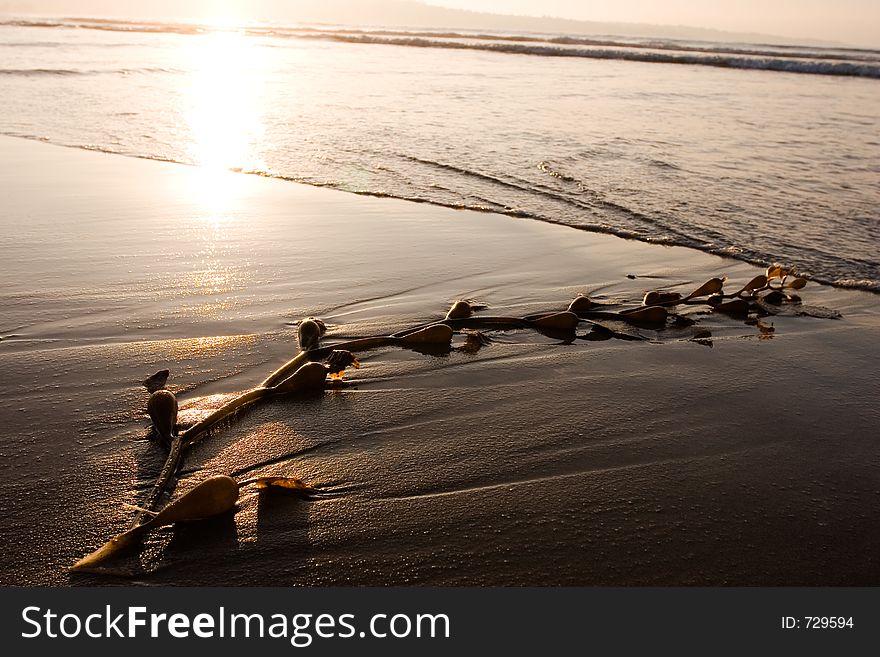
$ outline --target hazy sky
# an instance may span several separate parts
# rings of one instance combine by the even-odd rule
[[[848,41],[866,45],[880,46],[880,0],[517,0],[429,0],[430,4],[490,12],[556,16],[586,20],[677,24],[733,31],[768,33],[785,36]]]
[[[458,9],[537,16],[553,16],[580,20],[677,25],[845,42],[862,46],[880,47],[880,0],[423,0],[428,4]],[[0,0],[0,11],[72,15],[123,14],[135,7],[155,7],[173,7],[177,12],[201,15],[206,13],[241,14],[245,11],[277,14],[259,17],[264,19],[288,18],[308,9],[342,7],[340,22],[355,22],[359,14],[366,13],[407,16],[413,15],[400,0],[84,0]]]

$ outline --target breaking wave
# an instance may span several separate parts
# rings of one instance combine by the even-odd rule
[[[460,31],[364,29],[312,27],[249,27],[240,30],[249,35],[276,38],[316,39],[351,43],[423,48],[480,50],[494,53],[551,57],[581,58],[701,66],[820,75],[862,77],[880,79],[880,51],[851,48],[822,48],[743,44],[713,44],[672,40],[625,38],[598,38],[562,35],[500,34]],[[0,25],[54,28],[72,28],[122,32],[138,32],[195,35],[216,31],[216,27],[187,23],[138,22],[90,19],[41,20],[16,19],[0,21]]]

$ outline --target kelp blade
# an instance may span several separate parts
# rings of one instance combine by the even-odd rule
[[[312,492],[317,490],[300,480],[296,478],[275,476],[259,477],[254,483],[258,489],[264,489],[277,488],[302,491],[305,492]]]
[[[435,324],[400,338],[400,344],[449,344],[452,338],[453,330],[444,324]]]
[[[114,537],[97,550],[82,558],[71,567],[71,571],[86,570],[114,556],[138,543],[139,539],[143,532],[139,528],[125,532]]]

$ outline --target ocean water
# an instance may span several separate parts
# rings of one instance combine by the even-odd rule
[[[0,20],[0,133],[76,147],[275,177],[359,193],[495,212],[658,243],[682,245],[759,264],[782,262],[823,283],[880,291],[880,51],[565,36],[299,27],[265,27],[234,30],[173,24],[70,20]]]

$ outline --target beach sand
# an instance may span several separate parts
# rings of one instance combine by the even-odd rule
[[[880,301],[875,295],[810,284],[801,292],[805,301],[841,311],[842,320],[774,316],[772,335],[730,317],[705,314],[694,328],[644,333],[651,341],[560,342],[531,331],[507,331],[473,355],[456,349],[443,357],[390,348],[362,354],[362,367],[345,375],[354,386],[310,399],[276,399],[243,413],[186,454],[176,495],[210,474],[297,476],[334,494],[320,502],[246,491],[234,516],[152,532],[139,553],[107,564],[102,573],[69,574],[70,565],[127,526],[166,456],[149,437],[144,377],[168,367],[183,419],[257,383],[297,351],[295,321],[313,315],[328,322],[328,339],[388,333],[440,317],[456,298],[474,299],[495,316],[564,309],[577,293],[637,301],[648,288],[671,287],[686,292],[713,275],[743,283],[761,270],[746,264],[682,248],[644,244],[521,219],[348,194],[280,181],[0,138],[0,269],[3,281],[0,337],[0,535],[3,547],[0,583],[7,585],[94,585],[132,583],[158,585],[880,585],[880,458],[877,355]]]

